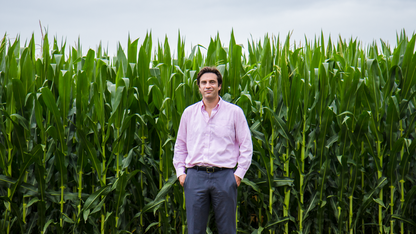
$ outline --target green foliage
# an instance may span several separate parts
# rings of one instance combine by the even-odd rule
[[[281,44],[281,38],[265,36],[263,41],[248,40],[246,56],[243,45],[237,44],[233,32],[228,47],[224,47],[217,34],[206,49],[200,45],[195,46],[189,55],[185,55],[185,43],[179,33],[177,48],[173,49],[166,39],[154,48],[150,32],[143,41],[129,39],[125,52],[119,44],[116,57],[111,58],[99,47],[83,56],[81,46],[66,48],[66,43],[60,46],[55,38],[52,45],[45,34],[38,56],[34,37],[22,47],[19,37],[13,43],[4,36],[0,44],[0,201],[0,233],[186,233],[186,215],[183,190],[177,181],[172,162],[175,139],[181,115],[186,107],[200,100],[195,76],[203,66],[217,66],[224,78],[221,97],[242,107],[252,131],[254,151],[252,164],[238,191],[237,224],[240,233],[414,233],[416,216],[416,166],[415,97],[416,71],[415,34],[409,39],[404,31],[397,35],[397,47],[392,49],[383,41],[364,47],[356,40],[340,39],[335,44],[330,37],[325,43],[322,35],[312,42],[305,39],[305,46],[292,48],[290,34]],[[214,217],[210,216],[210,232],[215,233]]]

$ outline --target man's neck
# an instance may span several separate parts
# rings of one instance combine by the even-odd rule
[[[219,102],[220,98],[218,96],[218,98],[211,100],[203,99],[203,102],[206,108],[211,109],[215,108],[216,106]]]
[[[205,108],[205,109],[208,113],[210,117],[211,116],[211,112],[216,106],[219,102],[220,100],[219,96],[217,99],[210,100],[204,99],[202,100],[204,104]]]

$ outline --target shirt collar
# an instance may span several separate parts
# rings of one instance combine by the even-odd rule
[[[219,98],[220,99],[215,108],[213,109],[219,109],[219,108],[222,104],[223,101],[220,95]],[[200,108],[203,109],[205,109],[205,105],[203,101],[204,100],[201,100],[201,104]]]

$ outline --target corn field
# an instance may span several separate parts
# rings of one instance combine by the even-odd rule
[[[319,36],[312,40],[307,39],[299,45],[291,41],[290,34],[285,38],[265,35],[261,41],[248,40],[246,47],[236,43],[233,31],[227,48],[221,41],[219,35],[212,39],[207,49],[200,45],[193,47],[189,55],[185,55],[185,42],[179,34],[177,47],[171,47],[166,39],[153,45],[151,32],[142,40],[128,40],[127,47],[118,46],[117,55],[111,58],[101,45],[83,55],[80,40],[74,48],[55,39],[51,43],[46,33],[36,45],[34,36],[23,44],[19,37],[12,40],[5,35],[0,42],[0,233],[187,233],[183,189],[177,181],[172,163],[173,149],[181,115],[185,108],[201,99],[196,82],[196,75],[203,66],[217,66],[224,78],[221,93],[223,99],[239,105],[246,115],[252,135],[254,151],[252,164],[238,190],[237,227],[240,233],[416,233],[416,85],[415,33],[409,38],[404,31],[397,34],[397,45],[393,48],[382,40],[364,46],[357,40]],[[216,233],[215,219],[211,213],[207,233]]]

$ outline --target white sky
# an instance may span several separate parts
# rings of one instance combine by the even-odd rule
[[[34,32],[37,45],[40,44],[40,20],[43,28],[48,28],[50,42],[55,35],[60,43],[66,39],[67,45],[74,46],[80,36],[84,54],[90,48],[95,50],[101,40],[111,56],[115,54],[118,42],[125,48],[129,33],[133,40],[139,38],[139,46],[142,42],[148,30],[153,32],[153,46],[157,45],[158,41],[163,42],[166,34],[169,39],[172,53],[175,53],[179,29],[185,40],[187,54],[198,43],[208,48],[210,38],[219,33],[222,43],[228,47],[231,32],[234,28],[236,42],[246,47],[248,39],[261,40],[266,33],[285,38],[288,33],[293,31],[292,42],[303,43],[305,35],[311,41],[323,31],[326,38],[331,34],[333,42],[337,40],[340,34],[342,38],[357,38],[365,45],[381,39],[395,46],[396,33],[404,29],[409,36],[416,31],[416,0],[347,0],[343,1],[333,0],[284,0],[227,0],[196,1],[188,0],[111,0],[74,0],[70,1],[54,0],[0,0],[0,32],[2,37],[5,32],[12,41],[19,34],[23,44]]]

